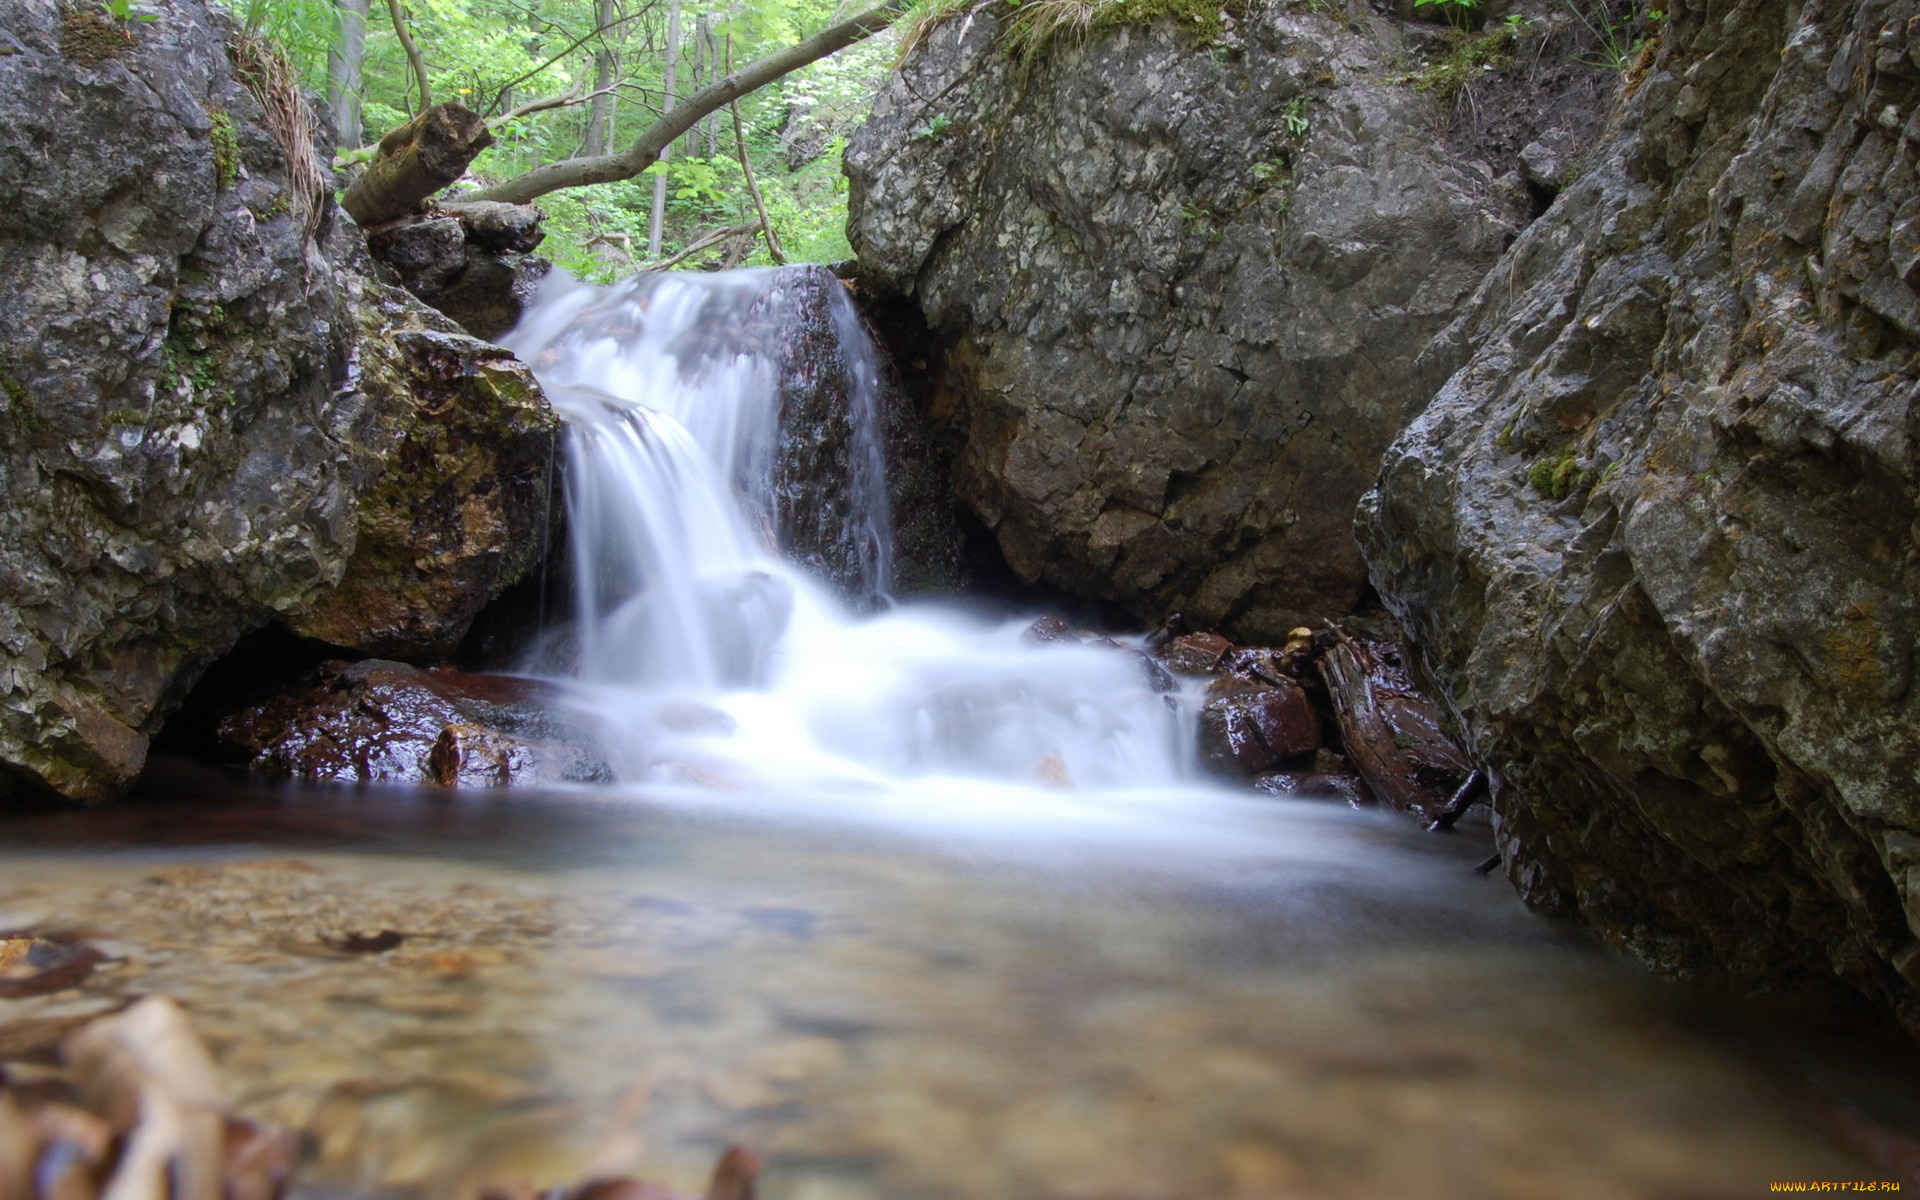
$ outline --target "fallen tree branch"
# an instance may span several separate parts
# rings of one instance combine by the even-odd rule
[[[612,154],[577,157],[537,167],[516,178],[477,191],[467,198],[526,203],[558,189],[631,179],[658,161],[666,147],[707,115],[774,80],[891,26],[901,15],[907,0],[889,0],[880,6],[723,77],[671,109],[626,149]]]
[[[528,102],[518,106],[501,115],[494,123],[497,126],[539,112],[570,106],[581,101],[580,90],[581,84],[577,83],[562,95]],[[595,91],[594,97],[603,93]]]
[[[755,225],[747,224],[727,227],[705,235],[678,253],[657,263],[648,265],[642,269],[655,271],[670,269],[693,255],[731,238],[754,234],[758,230]]]
[[[483,119],[456,103],[435,105],[381,139],[374,161],[341,200],[342,206],[362,228],[376,225],[412,213],[429,196],[459,179],[475,156],[493,141]]]

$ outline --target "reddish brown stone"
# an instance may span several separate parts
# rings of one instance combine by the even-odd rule
[[[558,714],[559,691],[538,681],[444,670],[420,670],[394,661],[368,660],[357,664],[325,663],[311,680],[225,718],[216,730],[219,739],[261,771],[298,778],[364,782],[424,782],[455,786],[498,786],[609,780],[613,776],[585,733]]]
[[[1251,782],[1255,790],[1276,796],[1343,800],[1356,807],[1373,803],[1372,795],[1361,778],[1353,774],[1310,771],[1275,771],[1259,775]]]
[[[1236,681],[1217,687],[1200,714],[1199,743],[1201,758],[1211,766],[1233,773],[1254,774],[1286,761],[1313,753],[1322,743],[1321,723],[1303,688],[1282,677],[1271,686],[1252,686]]]
[[[1186,634],[1171,640],[1162,651],[1162,657],[1171,669],[1182,674],[1201,675],[1210,673],[1217,669],[1223,656],[1233,649],[1233,643],[1220,635],[1209,633]]]

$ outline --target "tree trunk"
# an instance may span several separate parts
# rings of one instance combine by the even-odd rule
[[[899,17],[907,0],[888,0],[883,5],[727,75],[674,107],[623,151],[597,156],[582,156],[538,167],[503,183],[478,190],[465,198],[527,203],[558,189],[631,179],[660,159],[664,148],[712,112],[797,69],[890,27]]]
[[[342,206],[363,228],[380,224],[414,212],[423,200],[459,179],[475,156],[493,142],[483,118],[456,103],[436,105],[411,121],[389,132],[381,141],[375,158],[359,181],[342,197]]]
[[[361,145],[361,121],[362,67],[364,63],[369,0],[335,0],[336,16],[336,34],[328,54],[328,105],[341,149],[353,149]]]
[[[673,111],[676,98],[676,75],[678,47],[680,36],[680,0],[670,0],[664,76],[664,91],[663,108],[669,113]],[[656,259],[660,256],[662,246],[667,179],[663,171],[655,176],[649,232],[649,257]],[[663,162],[670,158],[672,140],[670,137],[660,148],[655,157]]]
[[[594,96],[591,103],[583,151],[589,155],[605,154],[611,147],[614,97],[611,90],[617,68],[617,58],[614,48],[608,44],[608,31],[617,16],[614,0],[598,0],[597,22],[600,29],[600,43],[595,52]]]
[[[722,70],[717,45],[709,15],[703,14],[699,17],[695,37],[698,57],[704,64],[704,72],[696,76],[694,91],[699,91],[703,85],[709,85],[721,76]],[[703,141],[704,156],[711,160],[719,154],[719,111],[715,110],[704,120]]]

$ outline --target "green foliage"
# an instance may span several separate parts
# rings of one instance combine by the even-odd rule
[[[1452,24],[1457,26],[1464,25],[1469,16],[1478,6],[1477,0],[1414,0],[1414,8],[1432,7],[1438,11]]]
[[[1297,140],[1304,139],[1310,129],[1310,122],[1307,115],[1308,97],[1304,94],[1293,98],[1286,107],[1283,114],[1284,130],[1289,138]]]
[[[1632,34],[1633,14],[1629,8],[1627,19],[1616,21],[1605,0],[1597,0],[1591,9],[1583,9],[1579,0],[1563,0],[1565,7],[1582,25],[1594,41],[1595,55],[1582,61],[1611,70],[1624,70],[1640,49],[1644,41]],[[1658,24],[1666,15],[1656,5],[1649,8],[1641,22],[1647,24]]]
[[[664,103],[665,2],[623,0],[614,27],[597,31],[597,0],[404,0],[410,30],[426,61],[435,100],[456,100],[487,116],[496,141],[469,169],[476,183],[497,182],[583,152],[590,106],[584,100],[503,121],[504,114],[531,101],[593,91],[597,51],[607,50],[619,56],[610,145],[625,146],[651,125]],[[793,259],[834,260],[851,256],[845,235],[846,185],[839,172],[843,146],[893,62],[901,36],[884,33],[810,65],[739,101],[748,156],[774,229]],[[675,143],[668,161],[637,179],[552,194],[541,199],[548,237],[539,251],[569,271],[592,280],[616,279],[649,262],[647,238],[656,175],[667,180],[662,259],[719,227],[757,224],[736,152],[731,115],[725,111]],[[702,17],[736,66],[786,46],[847,15],[830,0],[683,0],[677,95],[683,99],[694,87],[692,37]],[[325,90],[329,49],[337,41],[339,15],[331,0],[223,0],[242,27],[279,45],[307,89]],[[376,0],[367,28],[359,111],[367,143],[410,118],[416,87],[384,6]],[[808,134],[824,151],[817,157],[790,161],[782,127]],[[717,265],[733,246],[725,243],[682,264],[688,268]],[[370,147],[341,147],[339,164],[371,158]],[[954,121],[936,118],[928,136],[947,136]],[[757,241],[746,263],[768,263],[766,247]],[[938,7],[938,0],[922,0],[924,13]]]
[[[107,16],[122,23],[134,21],[153,22],[159,19],[157,14],[138,12],[134,7],[133,0],[102,0],[102,7]]]

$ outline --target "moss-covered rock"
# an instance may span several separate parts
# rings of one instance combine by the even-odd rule
[[[380,477],[360,496],[358,534],[353,555],[340,582],[282,620],[295,633],[364,652],[418,659],[449,656],[484,605],[533,566],[558,496],[551,486],[561,427],[528,368],[500,347],[458,333],[422,328],[396,330],[375,322],[360,340],[361,389],[395,429],[394,445],[382,455]]]
[[[316,614],[350,567],[361,598],[386,591],[422,605],[460,598],[416,625],[405,647],[393,621],[370,621],[349,643],[431,654],[471,615],[471,596],[508,581],[540,540],[523,515],[545,501],[520,465],[544,456],[552,420],[515,375],[402,293],[373,282],[357,230],[328,210],[314,230],[293,198],[287,150],[268,129],[259,101],[233,75],[227,21],[199,0],[163,0],[157,21],[120,23],[43,0],[25,0],[8,10],[13,49],[0,73],[0,794],[21,784],[89,802],[117,795],[143,766],[149,738],[205,666],[243,634],[282,613]],[[379,513],[401,502],[432,511],[419,493],[400,501],[377,493],[407,478],[492,495],[506,517],[453,531],[428,516],[415,531],[408,574],[383,581],[362,559],[393,565],[402,557]],[[457,339],[480,377],[501,376],[501,386],[425,385],[405,350],[385,345],[388,334]],[[475,479],[484,458],[508,472],[487,491]],[[465,575],[437,591],[418,582],[439,569]],[[490,535],[501,540],[484,551],[464,549]],[[467,444],[494,439],[484,457]]]

